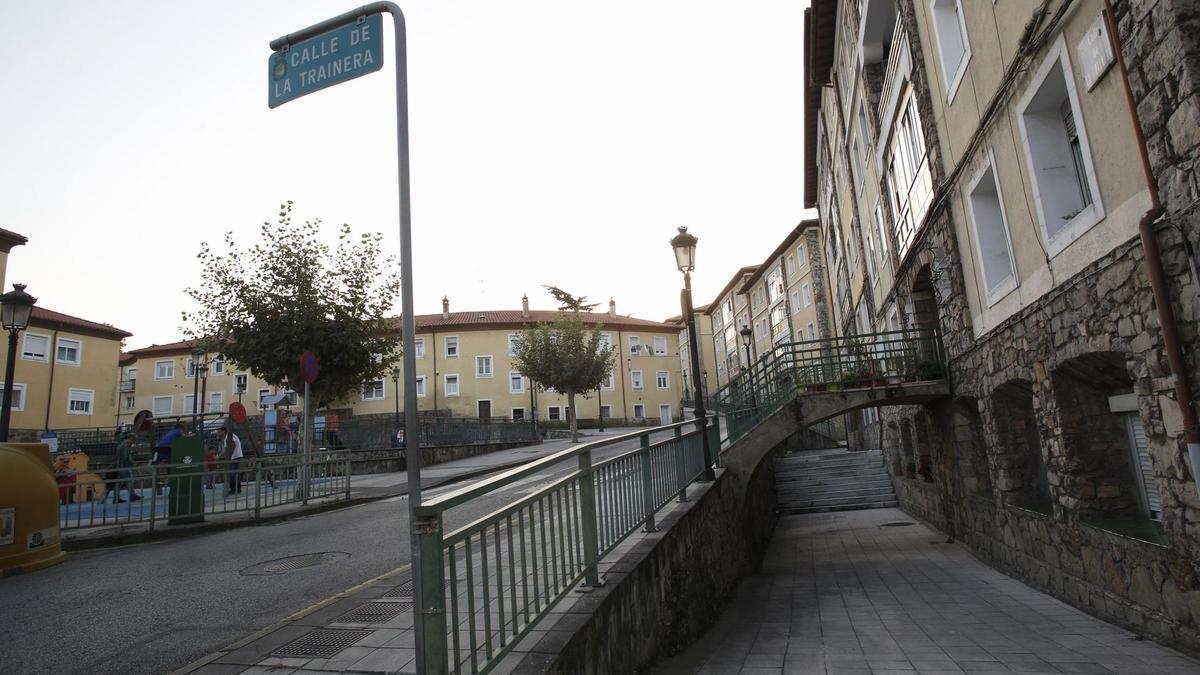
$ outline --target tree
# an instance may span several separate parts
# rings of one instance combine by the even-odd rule
[[[602,341],[599,324],[589,331],[583,321],[582,308],[587,307],[585,297],[575,297],[555,287],[546,287],[561,303],[559,316],[553,324],[545,324],[522,331],[520,339],[514,347],[514,367],[543,388],[552,388],[567,395],[570,414],[570,426],[572,442],[578,442],[578,431],[575,396],[598,388],[607,378],[613,363],[613,348]]]
[[[399,352],[400,333],[386,318],[400,289],[398,275],[384,271],[393,267],[391,257],[381,259],[381,234],[361,234],[354,238],[349,225],[341,225],[336,248],[322,241],[320,219],[293,224],[291,200],[281,206],[276,224],[264,223],[260,229],[261,241],[239,250],[231,231],[225,235],[226,252],[218,253],[204,241],[198,256],[203,270],[199,286],[185,290],[198,306],[195,312],[183,312],[183,333],[206,348],[251,371],[273,385],[303,391],[298,359],[305,351],[314,351],[320,362],[320,378],[311,386],[310,397],[317,406],[337,402],[361,391],[362,383],[383,377]]]

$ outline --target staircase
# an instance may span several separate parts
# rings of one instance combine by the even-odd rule
[[[787,456],[775,460],[776,483],[779,513],[795,514],[894,507],[898,504],[893,485],[883,463],[881,450],[851,452],[840,449],[808,451]]]

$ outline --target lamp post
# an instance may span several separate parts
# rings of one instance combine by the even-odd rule
[[[756,411],[757,405],[754,384],[754,377],[752,364],[750,347],[752,332],[752,329],[745,323],[739,332],[741,336],[746,355],[746,367],[748,371],[748,387],[750,391],[752,406]]]
[[[602,433],[604,430],[604,417],[602,399],[602,392],[603,384],[597,388],[598,406],[598,431]]]
[[[684,274],[684,288],[681,292],[681,302],[682,314],[687,323],[689,344],[698,345],[698,339],[692,303],[690,272],[694,270],[697,238],[687,232],[686,226],[679,226],[677,235],[670,242],[675,254],[678,269]],[[713,459],[707,427],[707,415],[702,398],[698,396],[694,409],[694,416],[700,422],[696,425],[700,431],[704,457],[704,480],[710,481],[715,480],[715,473],[713,469]],[[697,349],[691,349],[690,354],[693,372],[701,372]]]
[[[198,367],[198,373],[201,381],[200,396],[198,405],[201,410],[201,426],[203,429],[204,415],[208,412],[207,395],[207,380],[209,372],[209,366],[207,353],[205,353],[203,362]]]
[[[192,358],[193,378],[194,382],[192,420],[192,429],[193,433],[198,433],[197,414],[199,408],[198,403],[200,378],[199,375],[201,357],[205,354],[205,349],[197,347],[191,351]]]
[[[6,372],[0,416],[0,442],[8,442],[9,433],[16,352],[19,332],[28,326],[32,311],[37,299],[24,291],[25,284],[14,284],[14,290],[0,296],[0,324],[10,332],[6,365]]]
[[[399,384],[401,373],[401,369],[398,367],[393,367],[392,372],[392,378],[394,383],[395,401],[395,422],[398,429],[400,422],[400,405]]]

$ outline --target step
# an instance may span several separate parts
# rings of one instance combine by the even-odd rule
[[[863,510],[885,508],[893,508],[898,506],[898,501],[897,500],[886,501],[845,506],[780,507],[777,511],[780,514],[797,514],[820,513],[840,511]]]
[[[807,497],[801,498],[783,499],[779,500],[780,505],[791,507],[824,506],[838,506],[865,502],[884,501],[895,499],[894,493],[874,495],[857,495],[822,498],[811,498]]]
[[[843,488],[850,486],[891,486],[892,482],[888,476],[884,475],[835,478],[812,478],[791,480],[787,479],[776,479],[777,488],[802,489]]]
[[[830,478],[863,476],[864,475],[876,475],[884,469],[881,467],[867,467],[853,467],[830,469],[819,471],[802,471],[788,468],[781,471],[777,470],[776,475],[788,477],[794,476],[798,477],[802,476]]]
[[[802,486],[790,484],[780,484],[776,486],[778,494],[810,494],[834,492],[870,491],[883,490],[892,491],[894,488],[890,481],[875,481],[863,483],[852,483],[833,485],[814,485]]]

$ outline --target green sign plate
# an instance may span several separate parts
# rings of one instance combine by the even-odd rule
[[[305,95],[380,70],[383,64],[383,35],[381,14],[375,14],[273,53],[269,58],[268,83],[268,106],[273,108]]]

